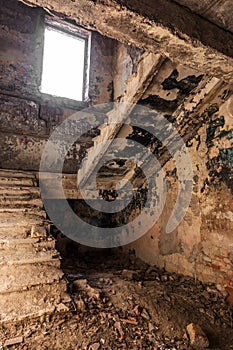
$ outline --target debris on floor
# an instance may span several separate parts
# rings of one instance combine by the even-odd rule
[[[73,302],[73,307],[69,311],[61,305],[61,313],[55,316],[49,315],[36,320],[26,320],[22,323],[5,325],[1,331],[2,349],[8,339],[21,337],[22,342],[14,345],[7,345],[6,349],[35,350],[65,349],[70,350],[113,350],[117,349],[148,350],[187,350],[196,349],[200,350],[206,348],[218,350],[228,350],[233,349],[233,327],[232,323],[233,309],[226,301],[226,297],[213,285],[205,285],[194,279],[170,273],[144,264],[137,263],[122,259],[121,256],[96,251],[91,253],[81,253],[76,257],[63,257],[62,263],[69,292]]]

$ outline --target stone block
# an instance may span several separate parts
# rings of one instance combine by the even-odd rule
[[[21,336],[17,336],[19,337],[12,338],[5,341],[4,346],[10,346],[22,343],[23,341],[23,337]]]
[[[206,335],[202,329],[198,324],[197,324],[192,323],[188,325],[186,329],[189,337],[190,343],[193,347],[197,349],[208,348],[209,346],[209,341]]]

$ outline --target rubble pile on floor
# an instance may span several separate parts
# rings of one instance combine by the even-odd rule
[[[10,349],[37,350],[54,349],[113,350],[117,349],[148,350],[185,350],[210,348],[216,350],[233,350],[232,307],[225,302],[227,295],[217,289],[212,285],[205,285],[193,279],[174,274],[149,266],[138,260],[122,260],[118,257],[111,254],[108,257],[96,254],[85,254],[78,257],[63,258],[63,266],[68,286],[68,290],[73,302],[72,308],[69,312],[65,311],[54,317],[50,315],[39,320],[25,322],[24,326],[21,324],[5,327],[3,334],[3,345],[11,344],[17,336],[20,343],[5,347]]]

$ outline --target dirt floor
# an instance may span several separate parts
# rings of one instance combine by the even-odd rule
[[[54,315],[44,315],[39,319],[6,325],[1,330],[0,349],[49,350],[57,349],[68,350],[86,349],[91,350],[112,349],[169,350],[184,349],[204,349],[201,342],[191,345],[189,336],[186,328],[188,324],[193,323],[201,326],[209,341],[209,348],[217,350],[228,350],[233,349],[233,309],[225,300],[226,296],[211,285],[205,285],[191,278],[165,272],[149,266],[137,259],[133,253],[123,258],[119,251],[96,251],[76,254],[74,251],[63,254],[62,265],[68,284],[68,291],[72,297],[71,310]],[[19,343],[11,346],[4,346],[5,340],[18,337]]]

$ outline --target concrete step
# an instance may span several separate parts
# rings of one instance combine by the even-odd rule
[[[44,214],[42,213],[38,213],[39,215],[37,215],[33,213],[29,214],[30,213],[22,213],[18,212],[20,213],[0,213],[0,227],[5,227],[15,225],[21,226],[24,225],[38,223],[36,224],[47,222],[46,218],[39,214]]]
[[[0,323],[8,322],[13,321],[18,321],[27,318],[39,317],[46,313],[50,314],[57,311],[62,311],[65,305],[60,303],[69,302],[70,299],[66,292],[66,284],[63,280],[50,284],[40,285],[32,287],[28,290],[24,290],[19,293],[19,292],[4,293],[0,295]],[[67,309],[64,311],[68,311]]]
[[[60,256],[58,252],[54,249],[52,249],[48,251],[38,251],[35,249],[31,251],[23,251],[23,255],[21,250],[5,251],[1,250],[0,253],[0,267],[4,266],[19,265],[34,264],[50,262],[54,260],[58,260]]]
[[[43,209],[39,208],[18,208],[0,207],[0,220],[3,218],[9,218],[9,219],[14,217],[18,218],[23,216],[28,219],[29,218],[32,216],[37,216],[42,218],[46,218],[46,213]]]
[[[2,254],[6,254],[7,250],[12,252],[16,250],[21,252],[22,253],[25,251],[48,251],[54,249],[55,249],[55,240],[51,238],[53,237],[46,239],[48,240],[43,240],[40,238],[32,238],[30,237],[18,239],[4,238],[3,240],[0,236],[0,255]]]
[[[8,177],[4,177],[0,176],[0,186],[9,186],[7,187],[13,186],[18,187],[16,186],[25,187],[37,187],[38,185],[38,181],[34,178],[26,178]]]
[[[22,238],[29,236],[36,237],[46,237],[50,229],[50,223],[46,219],[46,212],[37,208],[33,209],[19,208],[0,208],[0,238],[2,239],[7,238],[11,239],[15,237]]]
[[[43,203],[41,199],[39,198],[31,198],[31,196],[30,195],[26,195],[24,196],[19,196],[21,197],[15,196],[4,196],[6,197],[1,196],[0,199],[0,205],[1,207],[14,208],[20,208],[18,207],[29,208],[34,207],[41,208],[43,207]]]
[[[36,238],[45,238],[48,236],[49,228],[50,225],[48,225],[48,230],[45,225],[41,224],[41,225],[34,224],[22,226],[18,225],[13,225],[10,222],[8,226],[1,227],[0,225],[0,239],[6,239],[10,237],[13,238],[25,238],[29,237]]]
[[[9,185],[3,186],[0,183],[0,198],[4,198],[7,197],[12,198],[20,196],[21,197],[29,196],[32,198],[39,198],[40,196],[40,190],[38,187],[20,186],[7,186]]]
[[[32,286],[48,284],[52,284],[55,282],[59,282],[63,275],[63,273],[59,267],[61,261],[57,261],[55,265],[48,262],[46,262],[39,264],[19,265],[9,266],[11,267],[5,265],[0,267],[0,294],[26,290],[31,288]]]
[[[16,170],[6,169],[0,169],[0,177],[5,178],[15,178],[22,179],[20,178],[27,179],[35,179],[37,175],[32,172]]]

